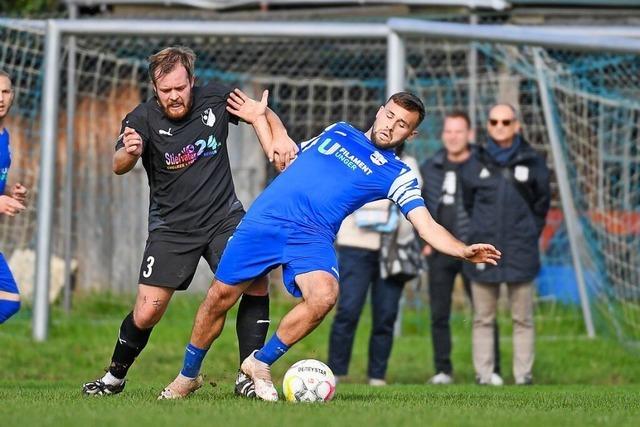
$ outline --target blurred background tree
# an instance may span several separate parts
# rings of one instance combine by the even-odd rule
[[[0,14],[17,17],[18,16],[22,17],[39,15],[44,14],[48,14],[61,12],[63,9],[63,5],[61,0],[4,0],[0,2]]]

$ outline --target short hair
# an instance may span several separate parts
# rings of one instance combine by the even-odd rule
[[[517,109],[512,104],[505,102],[499,102],[494,104],[489,108],[488,112],[490,113],[490,111],[499,106],[505,106],[509,108],[512,112],[515,120],[519,122],[519,114]]]
[[[13,84],[11,75],[7,72],[2,69],[0,69],[0,77],[6,77],[9,81],[11,88],[12,91],[13,89]]]
[[[149,76],[153,84],[155,85],[157,78],[165,76],[175,69],[175,67],[179,64],[183,65],[187,72],[189,80],[193,79],[196,56],[192,49],[182,46],[174,46],[163,49],[148,58],[149,62]]]
[[[468,129],[472,129],[471,121],[469,115],[465,112],[461,110],[454,110],[444,115],[444,119],[460,119],[464,120],[466,124]]]
[[[399,92],[392,95],[386,102],[392,101],[401,107],[409,111],[418,112],[419,116],[419,119],[416,125],[416,127],[422,122],[425,116],[425,108],[423,102],[415,95],[409,92]]]

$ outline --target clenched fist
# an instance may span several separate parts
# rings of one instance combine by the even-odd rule
[[[143,143],[140,135],[136,131],[135,129],[126,126],[123,135],[123,140],[125,151],[129,154],[133,156],[140,157],[142,153],[143,147]]]

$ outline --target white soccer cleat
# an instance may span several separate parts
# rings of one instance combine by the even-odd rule
[[[453,377],[450,375],[443,372],[439,372],[431,378],[428,382],[429,384],[438,385],[448,385],[453,384]]]
[[[278,401],[278,394],[272,382],[270,371],[270,366],[265,363],[258,360],[255,357],[256,350],[241,363],[241,371],[243,372],[252,379],[255,387],[255,393],[258,398],[267,401]]]
[[[158,400],[172,400],[185,398],[197,390],[202,387],[204,380],[202,375],[199,375],[195,378],[189,378],[179,374],[168,386],[163,389],[158,398]]]

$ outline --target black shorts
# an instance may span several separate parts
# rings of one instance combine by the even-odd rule
[[[177,290],[186,290],[189,286],[195,273],[200,257],[204,257],[214,273],[226,245],[245,213],[242,209],[233,212],[210,227],[206,229],[191,232],[163,230],[152,231],[149,235],[144,253],[139,276],[139,283],[149,285],[170,288]]]

